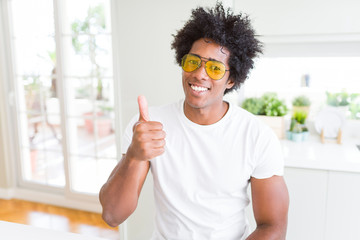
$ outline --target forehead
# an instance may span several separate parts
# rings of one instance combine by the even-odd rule
[[[203,38],[194,42],[191,49],[189,53],[195,54],[205,58],[214,59],[222,62],[227,63],[230,55],[230,53],[227,48],[221,46],[210,39],[203,39]]]

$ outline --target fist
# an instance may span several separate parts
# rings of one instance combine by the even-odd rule
[[[163,126],[160,122],[150,121],[148,110],[147,102],[144,96],[138,96],[139,114],[139,120],[135,124],[133,128],[133,137],[127,153],[134,159],[139,160],[150,160],[160,155],[164,152],[165,144],[165,133],[163,130]]]

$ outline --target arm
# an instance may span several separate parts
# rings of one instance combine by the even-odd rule
[[[127,219],[136,209],[138,200],[142,187],[147,175],[150,165],[149,161],[138,161],[132,158],[127,155],[123,155],[122,159],[113,170],[108,180],[101,188],[99,196],[100,202],[103,208],[102,217],[107,224],[113,227],[117,226]]]
[[[147,111],[147,104],[142,102],[144,98],[141,102],[139,99],[139,108],[140,112],[139,121],[133,126],[133,135],[131,143],[127,151],[123,156],[121,161],[117,165],[111,173],[109,178],[100,190],[99,197],[103,210],[102,216],[106,223],[114,227],[120,224],[124,221],[135,211],[140,193],[150,167],[150,160],[160,155],[164,152],[165,140],[165,133],[162,124],[158,122],[150,122]]]
[[[279,176],[275,176],[265,179],[261,179],[251,178],[251,185],[253,208],[255,219],[258,227],[255,230],[246,240],[258,240],[262,239],[271,240],[282,240],[286,238],[287,219],[289,202],[289,198],[287,188],[283,177]]]

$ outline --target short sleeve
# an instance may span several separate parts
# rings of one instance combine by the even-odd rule
[[[122,139],[121,150],[122,154],[126,154],[127,150],[131,143],[133,134],[133,127],[136,122],[138,118],[138,115],[135,115],[130,121],[127,126],[123,135]]]
[[[254,167],[251,176],[255,178],[262,179],[271,177],[275,175],[283,176],[284,170],[284,159],[280,142],[278,138],[275,134],[272,129],[267,126],[265,126],[260,133],[256,142],[255,148],[254,161]]]

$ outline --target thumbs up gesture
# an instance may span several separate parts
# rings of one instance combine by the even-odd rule
[[[132,141],[126,154],[134,159],[143,161],[150,160],[160,155],[164,152],[165,142],[165,133],[163,130],[163,126],[160,122],[150,121],[147,102],[145,96],[138,96],[139,114],[139,118],[138,122],[134,125],[133,130],[133,136]]]

